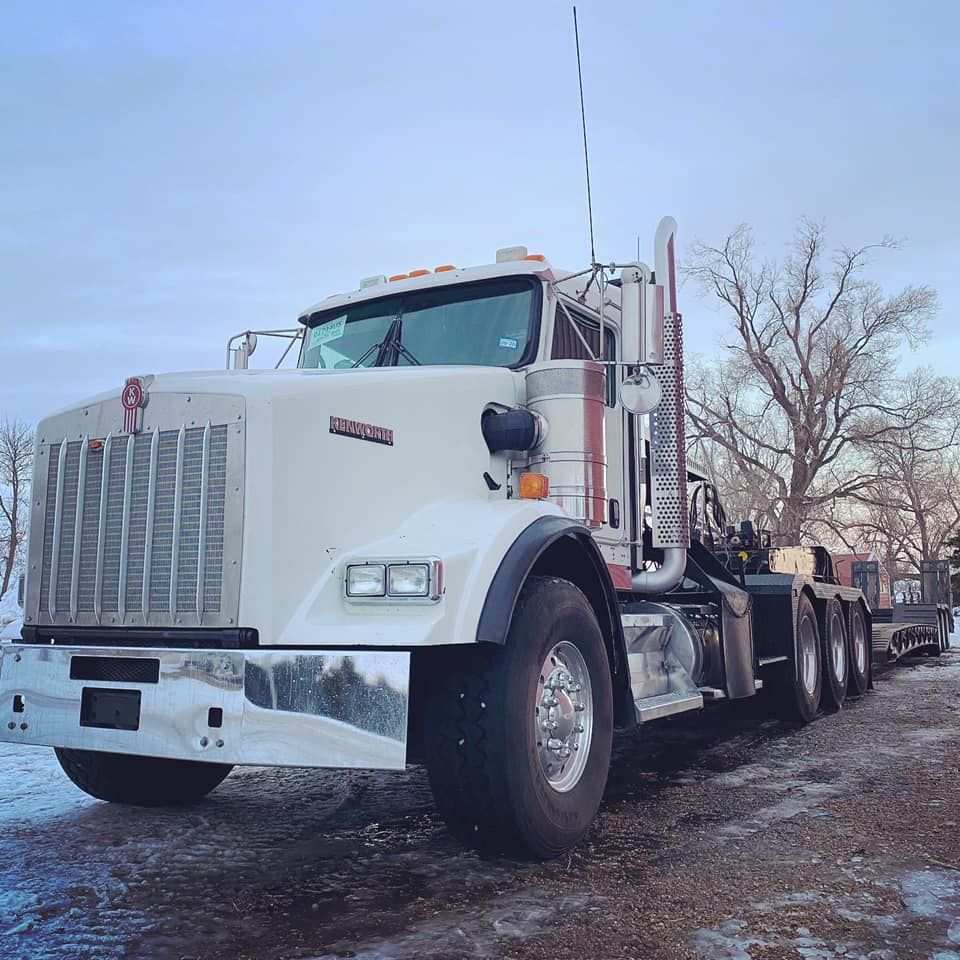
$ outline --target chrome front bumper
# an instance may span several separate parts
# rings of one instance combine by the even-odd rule
[[[400,769],[405,765],[409,678],[409,652],[124,649],[5,644],[0,647],[0,741],[235,764],[353,768]]]

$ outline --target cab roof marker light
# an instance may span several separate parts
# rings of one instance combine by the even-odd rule
[[[522,260],[526,258],[528,254],[528,249],[524,246],[515,246],[498,249],[496,253],[496,262],[499,263]]]
[[[392,275],[388,277],[388,282],[393,282],[402,280],[408,278],[408,274],[395,274],[397,275]]]
[[[431,272],[426,269],[420,268],[419,269],[411,270],[407,276],[411,278],[418,277],[427,275]]]
[[[531,261],[535,261],[543,263],[546,262],[546,257],[542,254],[528,254],[523,257],[524,260]]]
[[[365,289],[371,287],[380,285],[386,282],[386,275],[377,275],[364,278],[360,281],[360,289]]]
[[[438,273],[452,271],[457,269],[455,265],[449,264],[445,264],[434,267],[434,273]]]

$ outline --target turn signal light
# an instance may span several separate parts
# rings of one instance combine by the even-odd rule
[[[548,477],[542,474],[526,472],[520,475],[519,482],[519,496],[524,499],[546,499],[549,492],[549,481]]]

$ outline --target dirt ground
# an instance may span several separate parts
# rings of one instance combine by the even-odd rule
[[[960,959],[960,652],[934,660],[919,659],[881,674],[871,695],[803,729],[758,717],[750,706],[718,706],[701,715],[658,723],[619,740],[604,803],[588,839],[567,857],[549,864],[481,860],[450,841],[432,807],[425,775],[418,767],[401,774],[238,770],[206,802],[179,810],[141,811],[104,805],[83,796],[62,777],[49,750],[0,748],[0,957],[21,960],[98,960],[116,957],[206,960],[292,960],[296,958],[602,958],[744,960]]]

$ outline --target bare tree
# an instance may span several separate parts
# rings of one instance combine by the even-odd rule
[[[26,537],[33,455],[33,443],[32,430],[22,421],[4,419],[0,424],[0,572],[2,576],[0,583],[0,596],[6,593],[13,575],[22,559],[22,553]]]
[[[934,378],[924,371],[917,371],[908,385],[912,392],[941,397],[944,405],[939,416],[930,418],[914,430],[893,432],[885,442],[872,446],[862,470],[866,483],[851,494],[845,521],[845,539],[853,537],[874,549],[885,559],[892,578],[919,574],[921,561],[939,559],[950,552],[950,542],[960,529],[960,419],[956,383],[942,378]]]
[[[749,227],[739,226],[719,248],[696,243],[686,274],[717,300],[732,321],[733,333],[719,362],[694,365],[687,378],[688,410],[694,440],[721,448],[741,475],[770,492],[769,521],[779,543],[796,545],[811,517],[825,512],[830,503],[862,490],[870,479],[845,468],[849,459],[871,445],[888,441],[899,431],[910,431],[938,409],[939,399],[906,392],[895,374],[898,354],[904,345],[915,346],[927,339],[926,323],[936,309],[936,294],[926,286],[909,286],[890,296],[864,275],[872,249],[892,249],[897,245],[889,239],[857,249],[843,248],[828,255],[823,226],[803,219],[798,227],[789,253],[781,264],[759,261]]]

